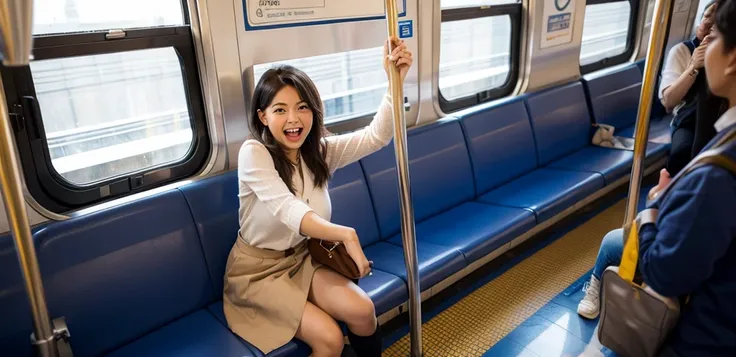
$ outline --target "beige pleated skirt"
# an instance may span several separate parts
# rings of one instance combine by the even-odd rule
[[[228,257],[224,280],[224,311],[230,330],[266,354],[288,343],[295,335],[304,311],[313,276],[320,265],[313,261],[307,249],[306,240],[289,252],[284,252],[262,249],[251,246],[238,237]]]

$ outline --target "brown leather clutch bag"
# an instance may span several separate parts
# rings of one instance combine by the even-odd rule
[[[354,280],[360,279],[360,272],[357,265],[347,252],[345,245],[338,242],[331,242],[313,238],[308,240],[308,249],[310,254],[315,261],[330,268],[349,279]]]

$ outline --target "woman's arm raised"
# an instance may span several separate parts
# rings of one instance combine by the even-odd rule
[[[392,99],[389,93],[386,93],[376,115],[368,127],[352,133],[327,137],[327,164],[332,172],[364,157],[380,149],[389,143],[393,135],[392,114]],[[393,37],[394,48],[389,56],[387,40],[384,46],[384,68],[388,77],[388,67],[394,62],[399,68],[402,83],[413,61],[412,53],[408,50],[403,42]]]

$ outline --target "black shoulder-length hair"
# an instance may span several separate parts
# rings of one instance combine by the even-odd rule
[[[252,100],[252,109],[250,115],[250,128],[253,138],[263,144],[271,154],[277,171],[291,192],[296,193],[291,180],[296,170],[286,156],[285,150],[275,139],[268,128],[261,122],[258,111],[265,111],[279,91],[285,87],[290,86],[296,89],[301,99],[306,102],[313,114],[313,122],[312,127],[301,148],[301,158],[314,176],[314,183],[316,187],[324,187],[330,178],[330,173],[326,161],[326,144],[322,139],[326,132],[323,121],[324,112],[322,102],[315,84],[303,71],[288,65],[281,65],[266,71],[259,81],[255,89]]]
[[[714,23],[720,33],[724,46],[724,50],[730,51],[736,48],[736,1],[732,0],[721,0],[717,2],[717,6]]]

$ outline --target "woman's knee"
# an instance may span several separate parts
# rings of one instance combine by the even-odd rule
[[[311,340],[305,341],[313,350],[313,356],[336,356],[334,357],[341,356],[344,345],[344,340],[342,332],[336,323],[328,326],[324,326],[318,334],[315,334]]]
[[[623,229],[619,228],[609,232],[605,235],[601,244],[601,250],[604,250],[614,248],[623,245]]]
[[[376,323],[375,307],[371,299],[366,294],[361,294],[356,297],[350,305],[350,311],[346,314],[348,318],[346,322],[348,325],[359,326],[366,328],[375,329]]]
[[[313,351],[313,356],[317,357],[326,356],[332,357],[341,355],[344,344],[342,331],[335,320],[322,310],[310,303],[307,303],[301,322],[297,330],[296,337],[309,345]]]
[[[344,340],[342,332],[336,325],[335,328],[325,331],[324,338],[321,342],[326,353],[326,355],[335,356],[340,356],[342,352],[344,345]]]

